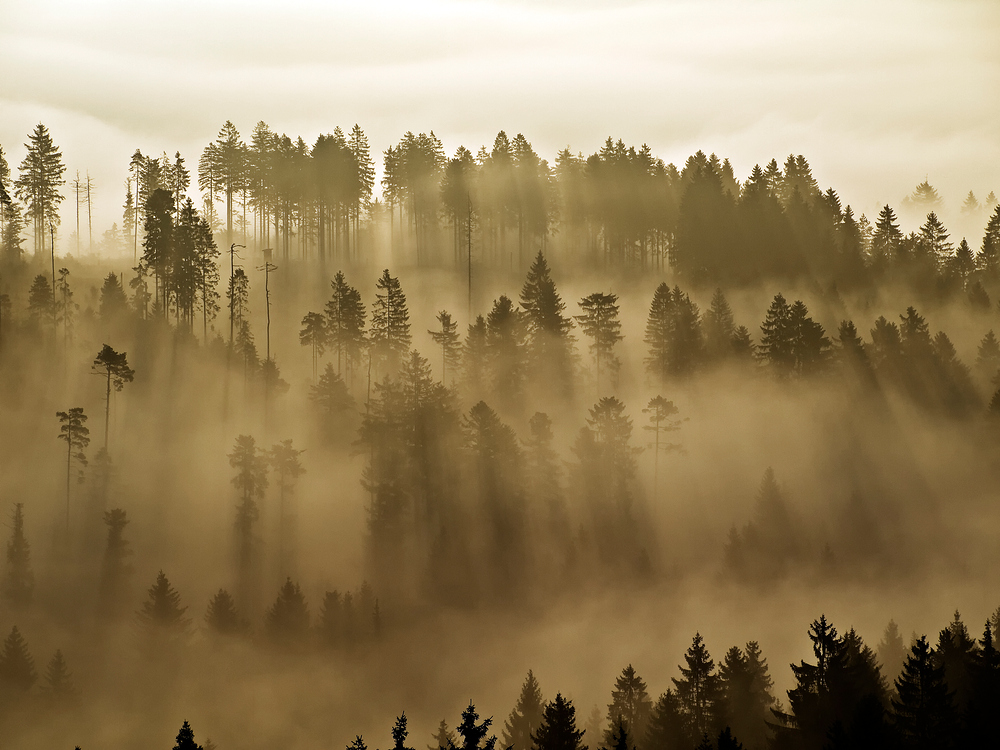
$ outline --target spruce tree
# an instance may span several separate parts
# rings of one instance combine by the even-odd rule
[[[237,597],[245,613],[256,609],[257,594],[257,545],[253,530],[259,517],[258,501],[262,499],[268,484],[266,456],[257,449],[254,437],[247,435],[239,435],[232,451],[228,456],[230,466],[237,470],[232,482],[237,491],[239,499],[236,509],[237,560],[239,587]]]
[[[541,726],[544,701],[539,685],[531,670],[529,670],[517,701],[506,722],[501,737],[501,747],[517,750],[531,750],[533,735]]]
[[[104,522],[108,528],[108,535],[102,564],[99,594],[99,605],[101,613],[107,617],[113,617],[120,613],[127,598],[129,579],[133,570],[127,561],[133,552],[124,536],[124,530],[129,522],[126,511],[116,508],[102,514]]]
[[[478,723],[479,715],[476,711],[474,704],[470,701],[469,706],[463,711],[460,722],[457,728],[457,732],[462,738],[461,744],[457,746],[451,746],[448,750],[495,750],[497,739],[494,735],[487,737],[492,723],[492,716]]]
[[[30,559],[30,548],[24,532],[24,526],[23,503],[15,503],[12,519],[12,528],[11,537],[7,547],[7,567],[4,579],[3,592],[4,597],[15,607],[23,607],[31,603],[34,589],[34,579]]]
[[[176,738],[176,743],[173,750],[203,750],[203,748],[197,744],[194,739],[194,733],[188,722],[185,720]]]
[[[531,737],[533,744],[528,746],[540,750],[587,750],[587,746],[582,743],[585,732],[577,729],[576,718],[576,710],[571,701],[562,697],[561,693],[557,693],[555,700],[545,705],[541,717],[541,723]]]
[[[673,679],[678,698],[689,723],[692,736],[714,735],[722,729],[723,709],[723,683],[705,646],[700,633],[696,633],[691,646],[684,655],[686,666],[680,666],[681,679]]]
[[[72,698],[76,693],[66,662],[61,650],[56,651],[46,669],[44,678],[45,682],[42,688],[43,692],[51,698],[61,700]]]
[[[779,373],[788,373],[794,368],[795,356],[793,348],[793,333],[791,329],[791,309],[780,292],[774,298],[768,310],[764,321],[761,326],[762,333],[758,349],[759,356]]]
[[[220,589],[209,603],[205,616],[206,623],[211,631],[217,634],[229,636],[244,632],[248,626],[240,617],[233,597],[224,589]]]
[[[449,371],[451,375],[451,380],[454,384],[455,375],[461,361],[461,352],[462,348],[456,322],[447,311],[441,310],[436,317],[441,326],[440,331],[428,331],[432,338],[442,349],[442,375],[441,382],[447,384]]]
[[[348,368],[351,379],[355,370],[361,363],[366,340],[365,335],[366,310],[359,291],[348,284],[342,271],[338,271],[331,283],[332,295],[325,307],[327,346],[337,354],[337,374],[342,376],[344,367]]]
[[[668,689],[665,693],[661,694],[653,706],[645,737],[644,747],[650,750],[688,750],[695,744],[690,731],[690,724],[685,715],[679,699],[672,689]]]
[[[557,397],[564,398],[571,394],[573,359],[571,331],[573,327],[572,319],[564,314],[565,306],[551,277],[550,270],[543,253],[539,251],[530,267],[520,295],[520,306],[523,311],[527,338],[528,360],[533,380]]]
[[[187,607],[180,607],[180,595],[171,585],[162,570],[158,574],[155,582],[148,590],[148,598],[137,613],[138,621],[143,630],[153,638],[179,639],[186,636],[190,622],[184,615]]]
[[[455,732],[449,729],[445,719],[441,719],[437,730],[432,737],[433,743],[427,746],[427,750],[448,750],[448,748],[455,746],[455,742],[457,738]]]
[[[315,415],[319,423],[321,431],[325,439],[330,442],[349,434],[351,422],[350,418],[355,412],[356,406],[344,380],[336,371],[333,365],[328,363],[317,383],[310,388],[309,398],[315,406]]]
[[[31,689],[37,679],[33,660],[24,639],[15,625],[11,632],[5,640],[0,655],[0,687],[12,694],[25,693]]]
[[[292,582],[291,578],[287,578],[280,590],[277,599],[267,613],[266,620],[266,633],[277,643],[288,645],[299,643],[305,638],[309,627],[309,614],[307,604],[298,584]]]
[[[704,325],[706,344],[706,352],[709,358],[717,360],[726,358],[731,355],[733,348],[733,337],[736,329],[732,310],[721,289],[717,288],[712,298],[709,308],[704,317]]]
[[[911,648],[900,675],[895,682],[897,698],[892,699],[893,722],[904,745],[915,750],[933,750],[949,747],[958,727],[953,693],[948,690],[943,667],[935,665],[934,654],[925,636],[921,636]]]
[[[649,697],[645,683],[629,663],[617,679],[612,694],[612,700],[608,707],[607,716],[608,726],[603,736],[607,747],[614,747],[616,742],[622,742],[622,730],[631,737],[636,738],[644,737],[652,710],[652,701]]]
[[[411,340],[409,318],[405,296],[397,278],[391,276],[386,268],[376,283],[376,301],[373,307],[370,328],[370,336],[374,354],[385,367],[387,372],[394,372],[409,349]]]
[[[393,740],[393,746],[392,750],[414,750],[406,746],[405,741],[408,734],[407,723],[407,719],[404,711],[395,721],[391,733]]]
[[[58,208],[64,197],[58,189],[66,183],[63,177],[65,169],[60,151],[54,144],[47,128],[40,122],[29,136],[26,155],[19,167],[20,175],[14,183],[14,194],[27,207],[34,231],[35,252],[39,254],[43,252],[49,237],[50,226],[59,226]]]
[[[906,649],[897,624],[894,620],[890,620],[885,629],[882,640],[878,644],[876,651],[878,659],[886,676],[890,681],[894,681],[902,669],[906,656]]]
[[[601,367],[603,362],[613,387],[617,379],[616,374],[620,364],[613,353],[615,344],[622,340],[621,327],[617,295],[597,292],[582,299],[579,304],[585,314],[575,317],[583,333],[591,339],[590,350],[595,362],[597,392],[601,395]]]
[[[303,318],[301,323],[302,327],[299,334],[300,345],[310,347],[311,355],[313,379],[317,378],[318,363],[324,352],[328,337],[325,315],[309,311]]]

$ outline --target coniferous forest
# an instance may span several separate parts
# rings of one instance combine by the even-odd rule
[[[0,151],[0,503],[7,537],[0,589],[0,734],[10,747],[125,748],[306,748],[473,750],[686,750],[992,747],[1000,688],[1000,550],[1000,211],[995,194],[941,195],[926,179],[871,215],[856,210],[799,155],[764,159],[747,174],[736,174],[728,158],[698,151],[678,165],[612,137],[590,155],[564,148],[547,161],[521,133],[447,154],[435,133],[407,133],[379,153],[359,125],[303,140],[258,123],[243,135],[228,121],[199,154],[134,154],[121,168],[120,216],[108,227],[93,224],[91,178],[69,174],[58,134],[41,124]]]

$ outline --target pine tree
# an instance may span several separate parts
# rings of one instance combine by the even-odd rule
[[[576,710],[571,701],[564,698],[559,692],[553,701],[545,705],[541,715],[540,723],[536,731],[531,735],[529,746],[537,750],[587,750],[587,746],[582,743],[585,732],[577,729],[576,718]]]
[[[460,748],[464,750],[495,750],[497,738],[493,736],[487,737],[492,721],[492,717],[484,719],[481,723],[477,723],[480,715],[476,712],[474,704],[470,701],[469,706],[462,712],[461,721],[457,728],[457,733],[462,737],[461,746],[450,746],[448,750],[456,750]]]
[[[124,384],[133,381],[135,372],[129,367],[126,352],[117,352],[106,343],[93,361],[92,372],[106,376],[106,423],[104,449],[108,449],[110,402],[112,387],[117,392],[121,392]]]
[[[225,589],[220,589],[210,602],[206,611],[205,620],[210,630],[217,634],[226,636],[239,634],[247,630],[248,624],[240,618],[234,599]]]
[[[375,355],[384,365],[388,372],[394,372],[410,347],[411,338],[406,299],[397,278],[391,276],[386,268],[376,284],[377,292],[375,305],[373,306],[370,335]]]
[[[37,679],[33,661],[25,641],[15,625],[11,632],[4,642],[0,657],[0,687],[11,693],[25,693],[31,689]]]
[[[338,271],[331,283],[332,295],[325,308],[327,339],[326,343],[329,348],[337,353],[337,374],[341,375],[343,366],[347,367],[353,378],[354,369],[360,365],[366,341],[365,336],[365,326],[366,312],[359,290],[347,284],[343,271]],[[403,302],[405,314],[405,298]]]
[[[765,748],[767,738],[766,723],[772,716],[769,709],[776,702],[771,692],[772,681],[768,674],[766,660],[762,657],[757,642],[749,642],[745,653],[737,647],[731,647],[720,666],[719,675],[724,703],[724,709],[721,713],[725,716],[736,737],[743,739],[749,748]]]
[[[71,698],[76,694],[66,662],[61,650],[57,650],[46,668],[45,681],[42,690],[51,698],[62,700]]]
[[[126,511],[116,508],[103,513],[103,520],[109,530],[102,564],[99,594],[99,605],[101,613],[109,618],[119,614],[127,598],[129,578],[133,569],[126,561],[133,553],[124,537],[124,530],[129,522]]]
[[[307,604],[298,584],[292,582],[291,578],[287,578],[280,590],[277,599],[267,613],[266,622],[266,629],[268,634],[275,642],[287,645],[294,644],[302,641],[307,633],[309,626],[309,614]]]
[[[615,745],[617,732],[619,742],[622,738],[620,730],[624,729],[630,737],[644,737],[652,710],[652,702],[648,694],[645,682],[638,675],[630,663],[617,679],[612,694],[612,701],[608,706],[607,716],[608,726],[603,735],[609,749]]]
[[[919,750],[928,750],[949,747],[958,727],[953,697],[946,684],[943,666],[936,666],[933,652],[925,637],[921,636],[911,648],[900,675],[895,682],[897,698],[892,699],[893,719],[897,730],[905,746]]]
[[[761,326],[762,335],[758,349],[759,356],[779,372],[789,372],[793,369],[795,362],[791,314],[791,308],[779,292],[774,298],[768,310],[764,321]]]
[[[665,693],[660,695],[653,707],[645,738],[644,747],[653,750],[689,750],[695,744],[690,732],[690,725],[684,713],[680,702],[676,694],[669,688]]]
[[[309,312],[302,319],[302,328],[299,334],[299,341],[302,346],[309,346],[311,350],[313,379],[315,380],[317,376],[318,363],[324,352],[328,336],[326,328],[326,317],[319,313]]]
[[[31,603],[34,589],[34,579],[30,559],[30,548],[24,532],[24,526],[23,503],[16,503],[13,510],[11,538],[7,546],[7,570],[4,578],[3,593],[4,597],[15,607],[24,607]]]
[[[54,144],[47,128],[39,123],[29,136],[29,143],[25,145],[27,153],[19,167],[20,175],[14,183],[14,193],[27,208],[33,225],[35,246],[35,253],[42,254],[51,227],[60,225],[58,208],[64,197],[58,190],[65,182],[63,175],[65,171],[61,153]]]
[[[517,750],[531,750],[533,734],[540,728],[545,703],[538,683],[531,670],[529,670],[517,701],[506,722],[501,737],[502,747]]]
[[[809,374],[821,370],[826,361],[830,343],[825,334],[823,327],[811,318],[806,307],[802,301],[798,300],[790,307],[788,325],[791,343],[792,368],[799,375]]]
[[[433,736],[434,742],[427,746],[427,750],[448,750],[448,748],[454,747],[457,738],[455,732],[449,729],[445,720],[441,719],[437,730]]]
[[[927,251],[933,259],[937,268],[943,268],[953,252],[953,245],[948,241],[949,233],[933,211],[927,215],[925,223],[920,227],[920,237]]]
[[[528,345],[528,357],[534,380],[555,391],[561,397],[569,396],[570,391],[573,361],[571,332],[574,322],[564,314],[565,306],[551,277],[549,267],[543,253],[539,251],[530,267],[520,295],[520,306],[523,311]]]
[[[619,317],[618,295],[596,292],[582,299],[579,303],[585,314],[576,317],[583,333],[592,339],[590,351],[595,360],[597,392],[601,394],[601,366],[603,362],[610,371],[612,383],[617,380],[616,375],[620,363],[613,354],[615,344],[623,339],[621,332]]]
[[[393,746],[392,750],[414,750],[406,746],[405,741],[408,734],[407,723],[405,712],[395,719],[391,734],[393,741]]]
[[[906,649],[897,625],[894,620],[890,620],[885,629],[882,640],[878,644],[876,653],[879,661],[886,675],[893,681],[899,675],[906,657]]]
[[[436,318],[441,326],[440,331],[428,331],[432,338],[442,349],[442,383],[447,383],[447,376],[450,370],[452,377],[453,384],[456,371],[460,364],[462,347],[457,329],[457,323],[447,311],[441,310]]]
[[[258,501],[263,498],[268,483],[266,457],[257,449],[254,437],[247,435],[239,435],[232,453],[228,455],[230,466],[238,471],[232,480],[240,499],[236,507],[237,558],[239,582],[238,599],[244,611],[253,611],[257,600],[256,595],[257,558],[254,526],[259,517]]]
[[[673,679],[678,698],[689,723],[691,735],[698,737],[707,734],[714,736],[721,728],[723,708],[723,685],[720,676],[715,672],[714,663],[709,654],[700,633],[696,633],[692,645],[684,655],[686,666],[680,666],[681,679]]]
[[[185,720],[176,738],[176,743],[173,750],[203,750],[203,748],[197,744],[194,739],[194,733],[188,722]]]
[[[726,358],[733,353],[733,337],[736,329],[732,310],[721,289],[717,288],[714,294],[709,308],[704,317],[704,325],[706,344],[706,352],[709,358],[717,360]]]
[[[148,590],[148,599],[137,614],[140,626],[152,637],[165,637],[172,640],[184,637],[188,632],[189,621],[184,615],[187,607],[180,607],[180,595],[171,585],[161,569],[155,582]]]
[[[79,478],[82,482],[83,470],[87,464],[87,459],[83,451],[89,444],[89,430],[85,425],[87,418],[82,407],[73,407],[67,412],[57,412],[56,415],[61,422],[60,433],[57,437],[67,443],[66,498],[66,528],[67,534],[69,529],[69,514],[71,477],[72,465],[75,460],[79,468]]]
[[[886,204],[880,211],[872,238],[872,250],[876,263],[884,265],[894,260],[903,236],[898,224],[895,212]]]

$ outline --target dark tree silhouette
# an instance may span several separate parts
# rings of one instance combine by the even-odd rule
[[[370,337],[375,356],[385,367],[388,372],[394,372],[409,349],[411,340],[409,318],[405,296],[397,278],[391,276],[386,268],[376,283],[376,301],[373,306],[370,329]]]
[[[597,292],[583,298],[579,303],[585,314],[576,317],[582,332],[592,340],[590,350],[595,362],[597,392],[601,394],[600,376],[602,363],[606,364],[610,370],[613,384],[620,364],[613,354],[615,344],[623,338],[619,316],[618,295]]]
[[[37,680],[33,659],[30,654],[26,643],[15,625],[11,632],[5,640],[0,655],[0,685],[9,696],[27,693]]]
[[[176,738],[176,743],[173,750],[203,750],[203,748],[195,742],[194,733],[188,722],[185,720]]]
[[[237,563],[239,586],[237,597],[244,611],[252,611],[256,608],[257,594],[256,588],[257,560],[254,526],[259,517],[258,501],[262,499],[268,485],[266,456],[258,451],[254,438],[248,435],[239,435],[232,451],[228,456],[230,466],[237,471],[232,481],[240,499],[236,507]]]
[[[686,652],[684,656],[686,666],[680,666],[681,679],[673,679],[678,698],[688,722],[690,735],[696,737],[707,735],[714,736],[722,729],[724,711],[723,698],[723,684],[700,634],[696,633],[691,646]]]
[[[318,363],[324,352],[328,337],[326,326],[326,317],[319,313],[309,312],[302,318],[302,328],[299,334],[300,345],[309,346],[311,350],[313,380],[317,378]]]
[[[234,599],[225,589],[220,589],[210,602],[206,611],[205,620],[210,630],[216,634],[228,636],[243,633],[248,629],[248,624],[240,618]]]
[[[155,583],[147,590],[148,598],[137,613],[138,623],[145,633],[155,642],[174,641],[184,638],[188,632],[190,621],[184,615],[187,607],[180,607],[180,595],[171,585],[162,570],[158,573]]]
[[[576,718],[576,710],[571,701],[564,698],[561,693],[557,693],[556,697],[553,701],[546,704],[541,714],[540,724],[531,737],[535,750],[587,750],[587,746],[582,742],[585,732],[577,729]]]
[[[132,382],[135,373],[128,365],[126,352],[117,352],[106,343],[93,361],[92,370],[96,373],[106,377],[106,419],[104,449],[107,450],[108,444],[110,408],[110,402],[112,386],[116,392],[120,392],[126,382]]]
[[[309,629],[309,614],[307,604],[298,584],[292,582],[291,578],[287,578],[280,590],[276,601],[267,612],[266,619],[266,632],[274,642],[284,645],[291,645],[301,643]]]
[[[934,654],[925,637],[921,636],[911,648],[904,664],[902,672],[895,682],[897,697],[892,700],[893,720],[904,746],[916,750],[926,750],[949,747],[958,727],[953,695],[948,689],[945,679],[944,667],[934,665]]]
[[[461,745],[449,745],[449,750],[491,750],[495,750],[497,739],[494,735],[487,737],[492,723],[492,717],[484,719],[481,723],[477,723],[480,715],[476,712],[474,704],[470,701],[469,706],[463,711],[460,723],[457,728],[457,732],[462,738]]]
[[[441,310],[436,318],[442,327],[439,331],[428,331],[432,338],[442,349],[442,383],[448,383],[447,377],[450,370],[453,384],[456,371],[461,361],[461,348],[460,336],[457,330],[457,322],[452,319],[449,312]]]
[[[31,566],[30,557],[30,548],[24,532],[24,524],[23,503],[16,503],[12,516],[12,525],[11,538],[7,545],[7,567],[5,573],[3,585],[3,595],[14,607],[23,607],[31,603],[34,590],[34,577]]]
[[[69,533],[69,513],[72,464],[75,460],[79,467],[79,479],[82,483],[83,471],[87,464],[87,460],[83,451],[90,443],[89,430],[85,425],[87,418],[82,407],[75,407],[66,412],[57,412],[56,415],[59,419],[61,424],[60,433],[58,437],[67,443],[66,498],[66,533]]]
[[[42,690],[49,697],[59,701],[63,701],[75,697],[76,691],[72,682],[72,676],[68,669],[66,662],[61,650],[56,650],[46,669]]]
[[[505,748],[513,748],[513,750],[531,750],[534,733],[539,730],[542,720],[544,701],[539,685],[531,670],[529,670],[517,701],[506,722],[501,737],[501,745]]]
[[[647,692],[645,683],[630,664],[625,668],[617,679],[612,692],[612,700],[608,707],[607,716],[608,726],[603,736],[608,748],[616,747],[616,742],[623,741],[622,736],[625,732],[631,737],[644,737],[652,711],[652,702]]]

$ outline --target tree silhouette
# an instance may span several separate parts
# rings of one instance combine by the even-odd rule
[[[40,327],[42,323],[48,323],[55,326],[56,312],[53,289],[48,278],[42,274],[38,274],[34,278],[28,294],[28,318],[31,325],[36,328]]]
[[[449,729],[445,720],[441,719],[438,728],[433,737],[434,742],[427,747],[427,750],[446,750],[451,747],[454,747],[457,738],[454,731]]]
[[[228,456],[230,465],[237,472],[232,481],[240,499],[236,507],[237,561],[239,584],[238,598],[245,611],[252,609],[256,600],[256,571],[257,561],[254,526],[259,517],[258,501],[262,499],[268,485],[266,456],[258,452],[254,438],[248,435],[239,435],[232,451]]]
[[[288,558],[291,553],[290,549],[293,540],[289,538],[290,532],[288,515],[287,500],[293,493],[297,480],[305,471],[298,457],[305,451],[295,449],[290,438],[274,445],[268,454],[268,461],[277,478],[277,482],[279,493],[279,562],[284,568],[290,564]]]
[[[543,253],[539,251],[530,267],[520,294],[520,305],[525,317],[525,328],[527,336],[529,361],[535,374],[535,381],[548,386],[558,395],[565,398],[570,395],[573,361],[571,331],[573,327],[573,320],[564,314],[565,306],[550,275],[550,269]]]
[[[456,750],[460,748],[464,750],[495,750],[497,738],[493,736],[487,737],[492,721],[492,717],[484,719],[481,723],[477,723],[480,715],[476,712],[474,704],[470,701],[469,705],[462,713],[460,723],[456,729],[462,740],[461,745],[451,745],[448,750]]]
[[[112,386],[116,392],[120,392],[126,382],[132,382],[135,373],[128,365],[126,352],[116,352],[110,345],[105,344],[94,360],[92,367],[93,372],[106,376],[106,423],[104,449],[107,450],[108,446],[110,402]]]
[[[679,430],[682,420],[673,418],[679,413],[679,409],[673,403],[659,395],[652,398],[642,412],[650,415],[648,425],[644,425],[643,429],[654,433],[654,442],[649,445],[654,451],[654,493],[658,493],[658,465],[660,453],[683,450],[681,444],[661,442],[661,433],[665,434]]]
[[[26,643],[15,625],[11,632],[5,640],[0,655],[0,684],[7,693],[15,695],[25,693],[31,689],[37,679],[33,659],[30,654]]]
[[[622,735],[626,733],[631,737],[644,737],[652,710],[652,702],[647,692],[646,685],[630,664],[625,668],[617,679],[612,692],[612,701],[608,706],[607,716],[608,726],[603,736],[608,748],[617,747],[616,742],[623,742]]]
[[[25,144],[27,152],[19,167],[19,176],[14,183],[14,193],[26,206],[32,222],[36,253],[41,254],[44,250],[46,235],[50,225],[59,225],[58,208],[64,197],[58,190],[65,182],[63,176],[65,169],[60,151],[54,144],[47,128],[40,122],[29,135],[29,143]]]
[[[895,682],[897,698],[892,700],[893,720],[902,740],[906,747],[922,750],[934,748],[948,747],[958,727],[952,693],[947,688],[943,666],[935,666],[933,652],[925,637],[921,636],[911,648],[904,664],[902,672]]]
[[[506,722],[501,737],[501,743],[504,748],[513,748],[513,750],[531,750],[534,734],[539,730],[542,720],[544,702],[539,685],[531,670],[529,670],[517,701]]]
[[[80,468],[79,478],[82,482],[83,470],[87,464],[87,459],[83,451],[90,443],[89,430],[85,425],[87,418],[82,407],[73,407],[67,412],[57,412],[56,416],[60,419],[61,426],[58,438],[64,440],[67,445],[66,498],[66,529],[67,535],[69,528],[69,515],[70,493],[72,462],[76,461]]]
[[[226,589],[220,589],[210,602],[206,612],[205,619],[210,631],[220,635],[233,635],[243,633],[249,626],[240,617],[233,598]]]
[[[409,350],[411,338],[406,299],[397,278],[391,276],[386,268],[376,283],[376,301],[373,307],[370,329],[371,342],[375,355],[390,373],[396,370],[401,360]]]
[[[611,368],[613,378],[620,364],[613,354],[614,345],[622,339],[621,324],[618,318],[619,309],[617,295],[597,292],[583,298],[580,303],[585,315],[575,316],[583,333],[592,339],[590,350],[595,360],[597,391],[600,396],[600,376],[602,360]]]
[[[99,598],[101,611],[107,616],[114,616],[119,613],[126,598],[129,579],[133,570],[127,561],[133,553],[124,537],[124,530],[129,522],[126,511],[116,508],[104,513],[103,519],[108,529],[107,541],[101,571]]]
[[[696,737],[706,735],[714,736],[722,729],[723,699],[723,684],[700,634],[696,633],[691,646],[684,655],[686,666],[680,666],[681,678],[673,680],[680,703],[689,723],[691,735]]]
[[[587,746],[582,743],[585,732],[577,729],[576,718],[576,710],[571,701],[564,698],[561,693],[557,693],[555,699],[545,705],[540,717],[540,724],[531,737],[535,750],[587,750]]]
[[[449,312],[441,310],[436,317],[441,326],[441,331],[428,331],[432,338],[442,349],[442,383],[447,383],[447,376],[450,368],[452,375],[452,382],[454,382],[455,372],[461,362],[461,348],[460,337],[457,331],[457,322],[452,320]]]
[[[71,674],[68,669],[65,659],[61,651],[57,649],[46,669],[42,691],[51,698],[59,700],[65,700],[74,697],[76,692],[72,683]]]
[[[305,599],[298,584],[292,582],[291,578],[287,578],[280,590],[276,601],[267,612],[266,619],[266,631],[270,638],[276,642],[285,645],[300,643],[307,633],[309,628],[309,613]]]
[[[667,750],[679,750],[693,747],[694,742],[690,734],[690,723],[684,713],[680,702],[674,690],[669,689],[661,695],[653,705],[645,737],[644,748],[663,748]]]
[[[203,750],[203,748],[194,741],[194,733],[188,722],[185,720],[176,738],[176,743],[173,750]]]
[[[23,607],[31,603],[34,590],[34,578],[30,561],[30,548],[24,533],[24,526],[23,503],[16,503],[12,516],[12,526],[11,537],[7,547],[7,567],[4,579],[3,592],[4,597],[15,607]]]
[[[184,615],[187,607],[180,607],[180,595],[171,585],[162,570],[158,573],[155,583],[147,590],[148,598],[137,613],[138,622],[147,635],[156,642],[179,640],[187,635],[190,622]]]
[[[346,364],[353,378],[354,369],[361,363],[363,351],[366,343],[365,334],[366,311],[359,290],[347,284],[343,271],[338,271],[331,283],[332,295],[325,307],[327,345],[337,352],[337,374],[342,376],[342,363]]]
[[[302,318],[302,328],[299,334],[300,345],[309,346],[311,350],[313,379],[316,379],[319,358],[323,355],[327,339],[326,318],[321,313],[309,312]]]

